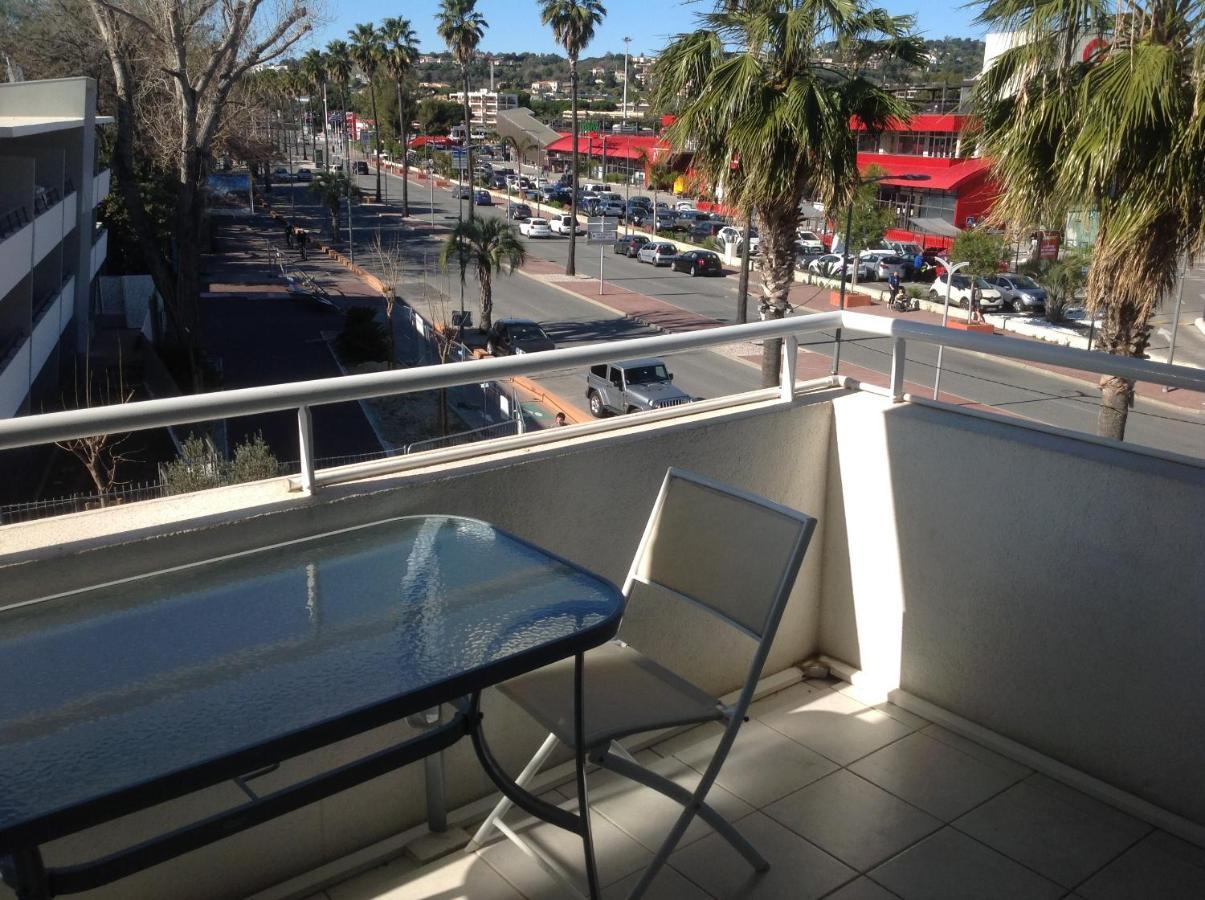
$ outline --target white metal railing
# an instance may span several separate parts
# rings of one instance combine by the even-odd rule
[[[20,417],[0,421],[0,451],[88,436],[293,409],[298,413],[301,486],[308,491],[316,488],[311,413],[313,406],[466,385],[628,358],[650,356],[733,343],[783,338],[784,362],[778,396],[789,401],[794,395],[797,335],[838,328],[892,339],[891,398],[903,400],[906,343],[914,341],[1199,391],[1205,391],[1205,371],[1015,339],[974,333],[847,311],[825,313],[651,337],[599,343],[500,359],[487,359],[249,388]],[[698,403],[661,411],[660,418],[687,415],[701,407]],[[539,442],[540,434],[501,440]]]

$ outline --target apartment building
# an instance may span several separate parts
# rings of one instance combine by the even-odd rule
[[[471,116],[473,122],[482,124],[487,129],[495,129],[497,122],[497,113],[501,110],[514,109],[518,107],[518,98],[517,94],[492,91],[484,89],[469,91],[468,98]],[[464,91],[449,94],[449,100],[458,103],[464,103]]]
[[[41,402],[57,396],[61,363],[86,350],[93,281],[107,254],[107,233],[96,226],[96,206],[110,191],[110,171],[97,166],[96,126],[113,120],[96,114],[96,85],[93,79],[82,77],[0,84],[0,419],[37,410]]]

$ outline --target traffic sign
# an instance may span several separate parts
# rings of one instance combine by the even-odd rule
[[[617,236],[618,220],[614,218],[604,217],[592,217],[587,219],[587,243],[601,243],[614,242]]]

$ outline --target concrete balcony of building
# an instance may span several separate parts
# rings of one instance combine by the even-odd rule
[[[94,175],[93,192],[93,204],[98,205],[107,197],[110,192],[111,186],[111,169],[105,168]]]
[[[1205,604],[1205,463],[919,398],[904,392],[903,343],[916,339],[1060,360],[1069,367],[1130,366],[1129,373],[1189,390],[1205,388],[1200,372],[1049,347],[1016,349],[1016,342],[836,312],[820,316],[331,381],[319,387],[276,386],[0,422],[0,449],[95,432],[301,407],[303,449],[308,405],[702,347],[786,335],[831,325],[893,337],[901,366],[888,391],[838,377],[797,383],[789,366],[779,388],[492,441],[117,507],[0,529],[0,607],[401,514],[454,513],[491,522],[621,582],[667,466],[688,468],[814,515],[820,522],[771,653],[761,694],[711,799],[771,860],[771,871],[758,877],[701,823],[693,824],[650,897],[1205,897],[1205,785],[1199,766],[1205,739]],[[403,851],[426,832],[423,766],[410,766],[116,883],[88,897],[352,898],[559,897],[539,867],[506,842],[421,865]],[[738,687],[748,650],[707,616],[650,602],[624,624],[624,638],[717,695]],[[671,806],[600,773],[590,784],[604,895],[625,897],[673,819]],[[46,847],[52,866],[89,859],[246,800],[234,785],[220,786]],[[410,732],[399,724],[294,760],[253,778],[256,792],[274,790],[372,751]],[[633,745],[638,758],[689,787],[705,764],[714,732],[705,727]],[[471,827],[494,801],[486,778],[463,743],[444,754],[451,824]],[[521,712],[496,695],[486,699],[493,746],[505,768],[515,773],[543,738]],[[515,824],[576,872],[575,839],[517,816]],[[555,767],[539,786],[549,799],[569,803],[573,788]],[[804,663],[827,667],[831,676],[804,678]]]
[[[0,211],[0,299],[6,295],[30,272],[34,240],[34,225],[26,206],[18,205]]]
[[[90,278],[94,278],[100,269],[107,257],[107,253],[108,233],[107,229],[99,228],[94,237],[91,253]]]

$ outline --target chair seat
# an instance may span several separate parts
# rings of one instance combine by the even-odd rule
[[[584,675],[585,744],[587,748],[600,746],[618,738],[651,730],[723,719],[723,713],[718,700],[621,641],[614,641],[586,652]],[[574,747],[574,660],[570,658],[501,684],[499,689],[569,747]]]

